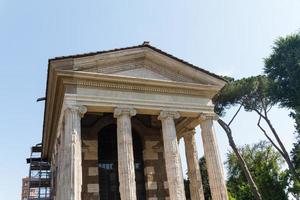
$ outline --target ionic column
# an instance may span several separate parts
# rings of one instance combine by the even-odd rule
[[[64,158],[62,165],[63,172],[62,173],[63,176],[61,185],[63,189],[60,194],[61,200],[65,199],[74,200],[81,200],[82,182],[82,158],[81,153],[82,155],[81,140],[81,119],[86,112],[87,108],[83,106],[70,106],[65,109],[64,116],[64,132],[61,134],[64,134],[64,139],[62,145],[64,152],[63,158]]]
[[[226,186],[224,176],[222,164],[219,152],[216,138],[215,133],[213,126],[213,122],[214,116],[205,116],[203,115],[200,117],[201,121],[201,131],[204,150],[205,157],[206,161],[210,187],[212,198],[214,200],[226,200],[228,199]]]
[[[136,115],[136,110],[129,108],[116,108],[114,111],[114,117],[117,118],[117,132],[118,154],[118,170],[120,186],[120,190],[121,200],[136,200],[136,194],[135,171],[134,164],[133,143],[132,138],[131,117]]]
[[[190,188],[191,200],[204,200],[204,194],[203,189],[201,176],[199,166],[198,154],[195,139],[195,131],[194,129],[184,133],[185,150],[188,168],[188,175],[190,182],[189,187],[190,185]]]
[[[177,112],[162,111],[158,118],[162,123],[162,128],[164,147],[164,151],[166,167],[170,198],[172,200],[185,200],[185,193],[183,179],[182,169],[180,157],[178,149],[178,144],[176,135],[176,131],[174,119],[179,118],[179,113]]]

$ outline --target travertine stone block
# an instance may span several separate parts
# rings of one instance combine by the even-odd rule
[[[152,183],[152,181],[148,181],[146,184],[146,190],[156,190],[157,188],[157,182],[153,181]]]
[[[145,149],[154,149],[157,144],[158,146],[159,141],[154,141],[149,140],[145,141]]]
[[[144,160],[158,160],[158,153],[152,150],[146,150],[143,152],[143,156]]]
[[[148,198],[148,200],[158,200],[158,198],[156,197],[152,197]]]
[[[88,192],[89,193],[99,193],[99,184],[87,184]]]
[[[201,125],[201,133],[202,137],[205,156],[207,167],[209,179],[209,181],[212,197],[213,200],[226,200],[228,199],[226,186],[224,176],[223,170],[216,139],[215,132],[213,126],[213,122],[212,118],[208,117],[204,117],[202,120]]]
[[[88,170],[88,176],[98,176],[98,167],[89,167]]]
[[[164,149],[166,166],[167,175],[169,186],[169,195],[172,200],[186,200],[183,180],[182,168],[178,147],[175,124],[174,119],[179,118],[179,113],[175,112],[163,111],[160,114],[158,119],[162,121],[162,128],[164,145]]]
[[[64,129],[63,136],[64,138],[62,146],[63,150],[63,157],[61,165],[61,168],[63,176],[60,183],[59,183],[58,187],[62,187],[59,196],[60,200],[64,199],[73,200],[81,200],[82,182],[82,159],[81,152],[82,154],[81,141],[81,118],[87,110],[84,106],[70,106],[65,109],[64,115]]]
[[[195,136],[195,131],[194,129],[189,131],[184,134],[185,149],[187,162],[188,168],[188,176],[190,181],[189,188],[190,188],[191,200],[204,200],[204,194],[203,189],[201,176],[199,166],[198,154],[196,145]]]
[[[84,156],[84,160],[98,160],[98,141],[96,140],[85,140],[81,141],[83,142],[83,148]]]
[[[114,115],[117,119],[117,132],[118,154],[118,167],[119,177],[120,189],[119,187],[121,198],[123,200],[136,200],[136,194],[135,171],[134,166],[133,147],[131,121],[131,116],[133,116],[137,113],[134,109],[126,108],[115,108]]]
[[[145,167],[144,169],[146,174],[154,174],[155,172],[155,170],[153,166],[148,166],[150,167]]]

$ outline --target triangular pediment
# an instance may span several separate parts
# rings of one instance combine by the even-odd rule
[[[92,72],[97,73],[110,74],[124,76],[140,78],[152,79],[159,80],[165,80],[183,82],[195,82],[194,80],[179,73],[177,73],[168,68],[152,62],[148,59],[144,57],[142,60],[129,60],[121,62],[116,63],[104,64],[100,64],[90,67],[77,67],[76,70],[77,71]]]
[[[62,59],[58,59],[58,63],[61,60],[67,60],[72,63],[68,70],[95,73],[109,74],[130,77],[159,80],[163,80],[180,82],[195,83],[210,85],[222,86],[226,83],[221,78],[205,70],[199,68],[168,54],[149,45],[141,45],[139,46],[96,53],[65,57]],[[56,63],[56,59],[52,60]]]
[[[150,69],[148,69],[144,67],[140,68],[139,68],[123,71],[121,71],[113,73],[113,74],[117,75],[133,77],[145,78],[148,79],[165,80],[171,80],[171,79],[159,73],[155,72]]]

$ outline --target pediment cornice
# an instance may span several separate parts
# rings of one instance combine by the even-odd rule
[[[90,72],[98,73],[111,74],[115,74],[119,72],[131,70],[144,68],[152,71],[171,80],[175,81],[184,82],[197,83],[220,86],[223,87],[225,83],[225,81],[219,79],[214,76],[212,76],[206,72],[202,71],[196,67],[191,67],[187,64],[184,63],[165,55],[145,46],[146,47],[142,47],[119,51],[93,55],[94,56],[86,56],[77,58],[73,58],[63,59],[51,61],[51,67],[57,70],[66,70]]]

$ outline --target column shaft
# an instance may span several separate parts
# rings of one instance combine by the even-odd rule
[[[73,200],[81,200],[82,182],[82,159],[81,154],[82,150],[81,145],[81,118],[86,111],[86,108],[82,106],[72,106],[65,109],[64,124],[64,138],[62,142],[63,154],[62,173],[63,177],[61,178],[62,182],[60,183],[63,189],[61,191],[62,194],[58,195],[62,198],[58,200],[66,199]]]
[[[121,200],[136,200],[136,191],[135,174],[134,161],[133,146],[132,135],[131,120],[131,116],[136,114],[135,110],[131,109],[117,108],[114,113],[114,115],[117,119],[117,132],[118,154],[118,169],[120,186],[120,190]]]
[[[203,189],[201,176],[199,166],[198,154],[195,139],[195,132],[193,129],[192,131],[185,133],[184,137],[185,147],[186,156],[188,168],[188,175],[190,182],[189,187],[190,185],[190,188],[191,200],[204,200],[204,194]]]
[[[205,156],[207,167],[211,192],[212,198],[214,200],[228,200],[226,185],[225,183],[223,170],[222,163],[220,157],[216,139],[215,132],[213,126],[213,120],[209,118],[206,117],[201,123],[201,127],[202,131],[201,130],[202,137]]]
[[[160,114],[159,119],[162,123],[163,140],[164,144],[164,150],[166,167],[170,199],[173,200],[186,200],[185,193],[183,179],[182,169],[180,157],[178,149],[178,144],[176,134],[176,130],[175,125],[174,118],[179,118],[179,113],[175,112],[170,112],[162,111]]]

